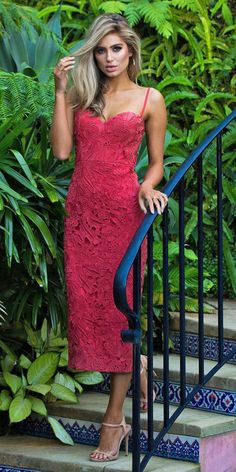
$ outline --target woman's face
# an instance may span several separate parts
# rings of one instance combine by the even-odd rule
[[[129,50],[127,45],[119,35],[115,33],[109,33],[100,40],[98,44],[95,48],[94,53],[98,68],[107,76],[110,77],[114,77],[119,75],[127,69],[129,62],[129,58],[133,55]]]

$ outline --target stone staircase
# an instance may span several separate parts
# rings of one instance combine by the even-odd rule
[[[46,472],[113,471],[131,471],[131,453],[127,459],[122,450],[118,461],[107,463],[94,463],[88,460],[89,452],[97,445],[101,420],[108,400],[109,378],[105,377],[104,384],[97,386],[96,391],[88,391],[79,396],[77,405],[58,401],[48,406],[49,414],[60,420],[72,437],[76,445],[72,447],[63,444],[56,439],[48,423],[35,414],[25,421],[16,425],[13,434],[0,437],[0,472],[42,471]],[[156,450],[156,454],[145,470],[149,472],[236,472],[236,358],[230,363],[225,365],[194,398],[188,409],[184,410]],[[187,360],[187,391],[191,390],[197,379],[198,366],[197,351],[197,316],[193,314],[186,314],[186,328],[187,334],[186,344]],[[170,356],[170,414],[174,411],[179,401],[179,365],[178,314],[174,314],[171,327],[174,349]],[[207,373],[214,365],[217,351],[217,309],[213,314],[205,316],[205,369]],[[236,345],[236,302],[225,301],[225,349],[228,353]],[[157,433],[162,425],[162,374],[162,354],[157,354],[154,359],[154,366],[156,373],[157,398],[154,407],[154,429]],[[141,452],[145,452],[147,445],[147,425],[146,414],[142,412],[140,444]],[[130,389],[125,406],[126,421],[131,423],[131,398],[132,392]],[[132,436],[130,442],[130,451],[132,447]]]

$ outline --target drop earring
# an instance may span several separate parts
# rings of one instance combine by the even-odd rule
[[[135,67],[135,61],[134,57],[132,57],[133,64]]]

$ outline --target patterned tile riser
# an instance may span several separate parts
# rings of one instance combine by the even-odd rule
[[[212,412],[224,414],[232,416],[236,416],[236,392],[204,387],[199,390],[199,391],[189,405],[191,408],[210,411]],[[180,403],[180,387],[179,383],[169,383],[169,397],[170,403],[175,405]],[[157,393],[155,403],[163,403],[163,382],[155,379],[154,384],[155,384]],[[109,393],[110,387],[109,375],[105,374],[105,379],[103,383],[95,387],[96,391],[103,393]],[[191,392],[193,388],[193,386],[187,384],[186,391],[187,394]],[[128,392],[128,396],[132,397],[132,385]]]
[[[211,360],[218,360],[217,356],[218,354],[218,339],[214,337],[204,337],[204,358]],[[198,335],[186,333],[186,337],[185,350],[186,355],[192,356],[194,357],[198,357]],[[171,337],[173,344],[173,349],[176,353],[180,353],[180,336],[179,332],[171,331]],[[228,355],[231,352],[236,348],[236,341],[232,340],[228,340],[224,339],[224,355]],[[229,363],[236,364],[236,355],[229,361]]]
[[[199,462],[199,450],[200,444],[198,438],[187,436],[179,436],[172,434],[167,434],[161,442],[156,451],[155,455],[157,456],[195,462]],[[62,424],[73,439],[74,442],[93,446],[97,446],[99,438],[99,424],[92,424],[86,421],[80,422],[73,419],[61,418],[53,416]],[[46,420],[37,417],[37,415],[32,415],[31,417],[20,423],[15,425],[12,431],[13,433],[22,434],[27,434],[33,436],[38,436],[48,438],[55,438],[54,434],[50,426]],[[140,446],[141,452],[147,451],[147,435],[146,431],[142,431],[140,435]],[[132,451],[132,435],[129,440],[129,450]],[[124,449],[124,445],[122,445],[122,449]]]
[[[24,468],[17,468],[9,466],[5,466],[0,464],[0,472],[41,472],[39,471],[34,469]]]

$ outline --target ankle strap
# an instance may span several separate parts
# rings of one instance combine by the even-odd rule
[[[103,421],[102,425],[115,428],[119,427],[123,427],[125,430],[126,425],[124,416],[121,422],[122,423],[116,424],[112,423],[114,424],[112,424],[104,422]]]

